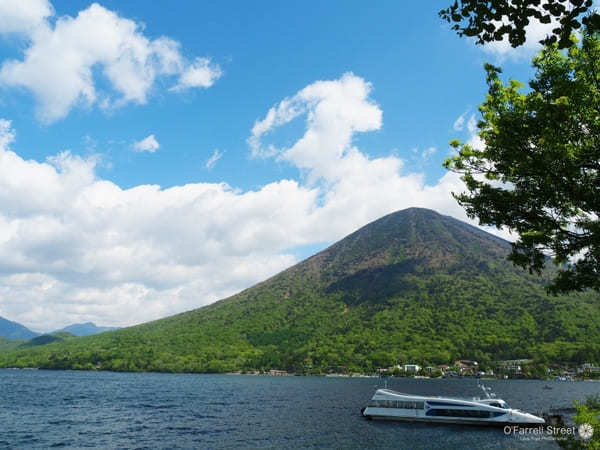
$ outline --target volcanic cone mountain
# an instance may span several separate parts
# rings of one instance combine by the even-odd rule
[[[363,227],[325,250],[267,280],[215,304],[146,324],[32,349],[0,354],[0,365],[58,368],[98,368],[116,370],[139,370],[219,372],[241,370],[285,369],[297,372],[344,371],[369,371],[401,362],[428,364],[449,363],[457,359],[473,359],[486,363],[497,359],[532,358],[537,360],[580,362],[600,360],[600,295],[592,292],[550,297],[543,286],[549,280],[530,275],[508,263],[509,243],[472,226],[430,210],[412,208],[388,215]]]

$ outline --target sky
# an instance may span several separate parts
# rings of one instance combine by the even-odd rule
[[[503,68],[503,76],[526,81],[532,76],[530,61],[548,28],[532,23],[525,46],[514,50],[505,41],[482,47],[456,35],[436,14],[450,1],[412,2],[343,0],[290,2],[268,1],[179,2],[0,0],[0,315],[43,333],[88,320],[107,327],[133,325],[210,304],[267,278],[313,254],[381,216],[410,206],[426,207],[471,223],[450,194],[464,190],[459,177],[441,166],[450,153],[449,140],[459,139],[481,145],[475,133],[479,107],[486,94],[483,64],[488,61]],[[508,239],[507,230],[488,230]]]

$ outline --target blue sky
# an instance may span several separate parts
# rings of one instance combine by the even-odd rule
[[[531,75],[530,60],[543,27],[533,25],[527,46],[515,51],[502,42],[484,49],[456,36],[436,14],[449,1],[419,2],[382,1],[372,5],[357,1],[305,2],[178,2],[106,1],[95,5],[87,1],[7,0],[0,2],[0,173],[0,267],[0,315],[43,331],[90,320],[103,325],[129,325],[201,306],[230,295],[296,262],[384,214],[410,206],[429,207],[465,220],[465,215],[450,197],[450,191],[460,189],[460,182],[441,168],[452,138],[473,139],[477,108],[485,96],[483,62],[499,63],[507,76],[526,81]]]

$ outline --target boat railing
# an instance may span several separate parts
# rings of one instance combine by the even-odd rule
[[[492,392],[491,391],[491,387],[486,386],[483,384],[478,380],[477,382],[477,386],[482,389],[487,399],[492,399],[496,398],[496,394]]]

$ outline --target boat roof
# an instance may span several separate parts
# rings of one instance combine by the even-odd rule
[[[498,398],[482,399],[477,397],[465,398],[442,396],[434,396],[418,395],[398,392],[390,389],[377,389],[374,397],[377,395],[391,396],[398,397],[402,397],[403,400],[416,401],[443,400],[449,400],[465,402],[486,403],[494,402],[503,403],[507,403],[503,400]]]

